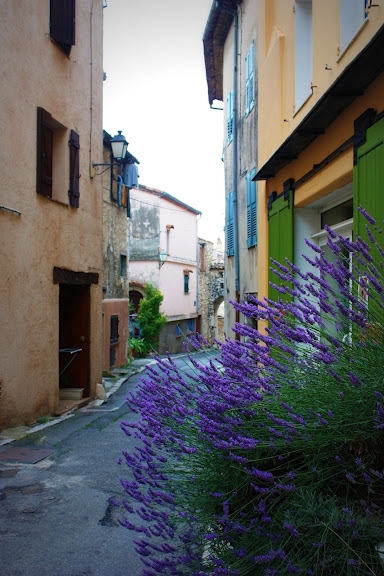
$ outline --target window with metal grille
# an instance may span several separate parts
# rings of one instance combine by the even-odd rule
[[[119,319],[118,315],[111,315],[110,320],[110,342],[111,344],[115,344],[119,342],[119,334],[118,329]]]

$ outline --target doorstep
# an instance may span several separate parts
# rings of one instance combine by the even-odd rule
[[[92,398],[88,397],[77,400],[60,400],[58,407],[54,412],[54,416],[60,416],[69,412],[75,410],[84,406],[90,402]]]

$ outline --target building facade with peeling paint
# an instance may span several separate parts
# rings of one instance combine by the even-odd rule
[[[159,353],[174,353],[184,351],[183,343],[189,334],[199,331],[198,320],[198,278],[197,253],[198,247],[197,218],[202,213],[165,192],[139,184],[138,188],[132,188],[130,192],[130,202],[131,216],[129,226],[129,297],[133,304],[133,314],[137,311],[140,299],[145,295],[145,284],[149,283],[160,290],[164,297],[161,310],[167,317],[167,324],[163,327],[159,341]],[[160,253],[164,253],[164,264],[160,259]]]

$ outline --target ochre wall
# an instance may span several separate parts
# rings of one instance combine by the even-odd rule
[[[0,35],[2,89],[0,99],[0,121],[3,143],[0,154],[1,187],[0,204],[19,211],[20,215],[0,208],[1,271],[0,280],[0,350],[1,354],[0,371],[1,396],[0,407],[0,428],[32,421],[42,415],[52,413],[57,409],[59,397],[58,374],[59,322],[59,285],[53,283],[53,267],[99,274],[99,283],[91,285],[90,368],[91,395],[95,392],[96,383],[101,381],[102,363],[101,289],[102,225],[101,180],[89,178],[89,161],[100,162],[102,157],[102,1],[83,0],[76,3],[76,40],[69,57],[49,38],[49,2],[45,0],[19,0],[15,2],[3,2]],[[61,184],[60,203],[36,194],[36,168],[37,106],[42,107],[64,126],[62,157],[55,159],[55,166],[61,165],[63,174],[55,179]],[[67,198],[69,163],[68,136],[72,128],[80,135],[80,208],[69,207]]]

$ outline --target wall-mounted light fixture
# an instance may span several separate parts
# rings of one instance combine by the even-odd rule
[[[159,269],[163,266],[167,258],[167,254],[166,250],[161,250],[159,253]]]
[[[118,134],[111,138],[110,142],[112,150],[112,156],[113,160],[112,163],[92,163],[90,170],[90,176],[91,178],[96,175],[102,174],[103,172],[96,174],[101,166],[110,167],[120,165],[125,158],[128,146],[128,143],[125,138],[122,134],[122,131],[118,131]]]

